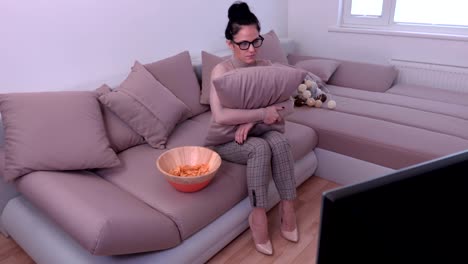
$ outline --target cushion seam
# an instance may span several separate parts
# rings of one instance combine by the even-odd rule
[[[99,247],[99,245],[102,240],[103,233],[105,229],[108,225],[108,220],[104,220],[102,225],[101,226],[98,236],[96,238],[92,251],[93,256],[97,251]]]
[[[363,114],[359,114],[347,111],[337,111],[339,112],[351,115],[363,117],[382,121],[395,124],[416,128],[429,131],[436,133],[442,134],[455,137],[460,139],[467,140],[468,140],[468,136],[467,138],[465,138],[459,135],[452,134],[448,134],[448,132],[439,131],[432,129],[434,128],[429,128],[423,127],[419,125],[414,125],[410,124],[400,121],[393,120],[385,117],[374,117],[370,115]],[[447,117],[456,118],[456,117],[451,116],[447,116]],[[445,116],[446,115],[440,114],[441,115]],[[426,111],[421,111],[424,112]],[[436,114],[438,113],[433,113]]]
[[[364,99],[350,95],[336,94],[335,94],[331,92],[329,93],[333,96],[338,96],[362,101],[378,103],[378,104],[382,104],[396,106],[404,108],[417,110],[419,111],[431,113],[438,114],[455,118],[463,119],[464,120],[468,120],[468,117],[452,116],[454,115],[449,114],[432,111],[409,106],[401,105],[389,102],[372,101],[371,99]],[[422,98],[416,98],[418,99],[428,101],[428,103],[432,101]],[[460,106],[468,108],[467,106],[462,105],[458,105],[456,106]],[[451,104],[444,102],[440,101],[436,101],[442,103]],[[391,94],[394,95],[400,95],[398,94]],[[348,88],[351,89],[355,89],[353,88]],[[415,98],[417,97],[413,97],[411,98]]]

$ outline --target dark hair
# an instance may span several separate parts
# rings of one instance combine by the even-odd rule
[[[228,10],[228,16],[229,20],[225,32],[225,37],[229,40],[233,40],[233,37],[238,33],[242,26],[247,25],[256,25],[258,31],[260,32],[260,23],[255,14],[251,12],[248,5],[245,2],[237,1],[232,4]]]

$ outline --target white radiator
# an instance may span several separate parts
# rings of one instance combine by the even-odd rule
[[[464,92],[468,92],[468,67],[455,66],[409,61],[393,59],[389,62],[396,67],[399,72],[396,83],[422,85],[442,89]]]

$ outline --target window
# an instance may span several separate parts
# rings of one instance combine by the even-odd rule
[[[341,25],[347,27],[363,27],[377,29],[385,29],[399,31],[405,31],[468,35],[468,0],[342,0],[343,7]]]

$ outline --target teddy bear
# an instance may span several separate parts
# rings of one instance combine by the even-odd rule
[[[318,108],[322,106],[322,104],[326,102],[328,98],[327,93],[323,91],[326,89],[324,85],[317,81],[311,76],[307,75],[303,82],[299,85],[297,89],[297,93],[294,97],[294,102],[295,106],[301,106],[306,105],[310,107],[314,106]],[[329,109],[334,109],[336,106],[336,101],[330,99],[327,104]]]

